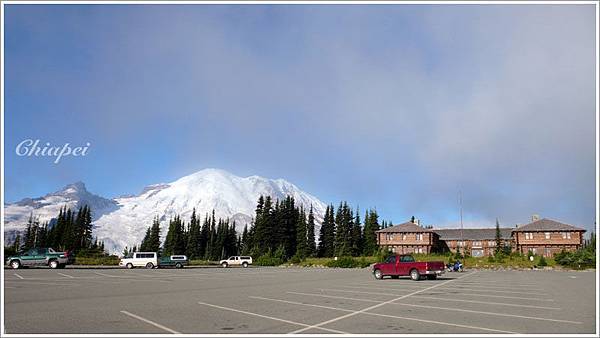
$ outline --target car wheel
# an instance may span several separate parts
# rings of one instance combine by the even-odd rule
[[[375,270],[374,270],[373,274],[375,278],[379,280],[383,279],[383,275],[381,271],[382,270],[377,269]]]
[[[227,268],[228,267],[228,263],[226,262],[224,262],[221,264],[223,268]]]
[[[246,268],[248,267],[248,263],[247,262],[243,262],[242,265],[245,269]]]
[[[154,264],[150,262],[148,262],[145,267],[148,269],[150,269],[154,268]]]
[[[14,269],[18,269],[22,266],[21,265],[20,261],[16,260],[14,260],[10,262],[10,266]]]
[[[174,266],[177,268],[182,268],[183,267],[181,263],[178,263]]]
[[[59,265],[58,261],[54,260],[53,260],[48,263],[48,264],[50,268],[55,269],[59,266]]]
[[[131,263],[127,263],[126,266],[127,269],[132,269],[133,268],[133,264]]]
[[[414,269],[410,271],[410,276],[412,280],[417,281],[421,279],[420,274],[418,270],[416,269]]]

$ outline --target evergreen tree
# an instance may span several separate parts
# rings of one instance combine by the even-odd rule
[[[352,212],[348,206],[346,202],[340,203],[340,204],[336,213],[335,220],[336,231],[335,236],[335,254],[338,256],[351,256],[352,240],[352,235],[353,219]]]
[[[307,257],[308,248],[307,237],[307,226],[306,215],[303,207],[301,207],[299,216],[297,220],[296,227],[296,251],[295,256],[296,256],[302,259]]]
[[[366,256],[370,256],[376,254],[378,250],[377,237],[376,231],[379,231],[378,216],[375,210],[368,210],[365,214],[363,237],[364,242],[363,253]]]
[[[188,233],[187,244],[186,249],[187,249],[186,253],[189,258],[192,259],[201,257],[200,254],[201,230],[200,222],[196,215],[196,211],[194,207],[191,218]]]
[[[123,251],[123,257],[128,257],[129,255],[129,251],[127,246],[126,245]]]
[[[251,247],[250,242],[249,233],[247,223],[244,227],[241,237],[240,236],[239,247],[240,253],[243,255],[248,255]]]
[[[326,210],[320,231],[320,240],[318,248],[318,253],[319,257],[333,257],[334,253],[335,231],[334,212],[334,208],[331,204],[326,209]]]
[[[306,253],[307,257],[311,257],[315,256],[317,252],[316,251],[315,234],[314,229],[315,231],[315,223],[313,210],[313,206],[311,204],[310,210],[308,215],[307,232],[307,251]]]
[[[495,240],[496,244],[495,253],[496,255],[502,252],[502,246],[503,246],[500,228],[499,222],[497,217],[496,219],[496,225]]]
[[[361,255],[363,248],[363,243],[362,230],[358,207],[357,209],[354,221],[352,225],[351,235],[351,239],[352,243],[351,252],[352,256],[357,256]]]
[[[140,249],[140,251],[148,251],[148,247],[151,231],[151,227],[147,228],[145,235],[139,247]]]
[[[17,234],[14,241],[12,246],[13,250],[15,253],[19,253],[21,250],[21,237],[19,233],[17,233]]]
[[[160,252],[160,223],[158,217],[159,216],[156,216],[153,221],[153,223],[150,229],[149,239],[148,240],[147,246],[147,250],[151,252]]]
[[[26,230],[24,237],[23,250],[28,250],[32,248],[36,247],[36,243],[39,221],[38,222],[36,217],[35,219],[33,215],[31,212],[28,222]]]
[[[164,245],[164,255],[180,255],[185,253],[185,238],[184,227],[181,220],[179,215],[176,215],[174,219],[170,220],[169,225],[169,230],[168,230]]]

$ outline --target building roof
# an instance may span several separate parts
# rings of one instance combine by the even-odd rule
[[[434,229],[433,231],[438,235],[440,240],[494,240],[496,237],[496,228],[482,228],[476,229],[470,228],[462,229],[462,237],[461,234],[461,229]],[[505,240],[510,240],[512,228],[500,228],[501,238]]]
[[[392,232],[396,233],[396,232],[400,233],[404,232],[411,233],[417,233],[432,232],[430,231],[432,230],[423,228],[411,222],[407,222],[405,223],[385,228],[377,231],[377,232],[384,233],[392,233]]]
[[[518,227],[512,230],[516,232],[533,231],[579,231],[584,232],[587,230],[580,228],[571,225],[548,219],[544,218]]]

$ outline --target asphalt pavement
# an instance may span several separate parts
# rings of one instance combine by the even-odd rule
[[[196,334],[288,334],[505,334],[520,333],[555,334],[594,333],[596,329],[596,271],[468,271],[460,273],[447,273],[437,280],[412,281],[406,278],[375,280],[368,269],[284,268],[217,268],[187,269],[57,269],[34,269],[4,270],[5,300],[5,333],[108,334],[164,334],[173,333]]]

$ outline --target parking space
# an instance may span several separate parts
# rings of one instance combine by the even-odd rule
[[[491,334],[528,333],[595,333],[595,272],[539,271],[470,271],[462,273],[447,273],[443,278],[416,282],[406,279],[374,280],[368,269],[266,268],[233,269],[206,268],[202,269],[118,270],[75,269],[59,270],[39,269],[5,270],[5,327],[7,333],[269,333],[361,334],[370,333],[410,334],[459,333]]]

